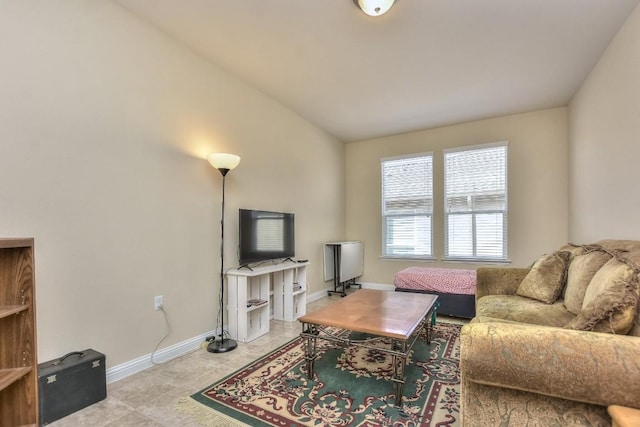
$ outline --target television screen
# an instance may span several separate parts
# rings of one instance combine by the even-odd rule
[[[294,225],[294,214],[256,210],[239,209],[239,262],[241,266],[262,261],[289,258],[293,258],[295,254]]]

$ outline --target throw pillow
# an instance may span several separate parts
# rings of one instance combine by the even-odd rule
[[[592,279],[598,270],[608,261],[613,257],[610,254],[602,251],[594,251],[592,252],[576,256],[571,260],[568,269],[566,286],[564,292],[564,304],[568,311],[576,315],[582,310],[585,293]]]
[[[632,328],[638,303],[638,269],[634,268],[617,258],[613,258],[600,268],[591,281],[585,293],[582,309],[574,319],[564,327],[571,329],[586,330],[600,332],[606,332],[620,334],[626,334]]]
[[[571,253],[571,258],[586,253],[587,250],[585,245],[578,245],[570,243],[568,243],[564,245],[557,249],[557,251],[566,251]]]
[[[562,291],[566,282],[566,276],[569,259],[571,255],[568,251],[559,251],[552,254],[543,256],[535,262],[532,268],[519,285],[516,294],[522,296],[538,300],[545,303],[550,304],[554,303],[558,298]]]

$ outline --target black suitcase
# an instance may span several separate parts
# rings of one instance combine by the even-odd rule
[[[40,421],[41,425],[45,425],[106,398],[106,382],[105,355],[92,349],[81,351],[71,352],[57,359],[43,363],[38,365],[38,385]]]

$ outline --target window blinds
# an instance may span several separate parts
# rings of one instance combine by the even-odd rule
[[[432,225],[433,203],[433,155],[429,152],[409,157],[381,159],[382,175],[383,256],[392,257],[432,257]]]
[[[445,258],[469,260],[505,260],[507,256],[507,142],[444,150],[445,175]]]

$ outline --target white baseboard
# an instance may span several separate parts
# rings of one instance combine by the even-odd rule
[[[207,337],[220,335],[215,331],[208,332],[159,350],[154,355],[154,362],[158,363],[162,363],[184,355],[200,348],[205,341]],[[107,383],[111,383],[125,378],[129,376],[140,372],[153,366],[151,359],[152,352],[127,362],[107,369],[106,374]],[[333,287],[328,287],[324,289],[307,295],[307,302],[312,302],[327,296],[327,291],[333,290]],[[371,283],[362,283],[362,288],[368,289],[389,290],[394,290],[394,285]]]
[[[395,286],[390,284],[384,284],[365,282],[361,282],[362,288],[366,289],[385,290],[391,290],[391,291],[395,290]]]
[[[159,350],[154,355],[154,362],[158,363],[162,363],[184,355],[200,348],[209,336],[217,336],[220,334],[214,330],[208,332]],[[106,380],[108,384],[125,378],[129,376],[140,372],[153,366],[151,359],[152,352],[132,360],[110,368],[106,372]],[[321,298],[327,296],[327,289],[316,292],[307,296],[307,301],[311,302]]]
[[[216,331],[211,331],[159,350],[154,355],[154,362],[159,363],[165,362],[198,349],[205,341],[208,336],[216,335]],[[151,353],[145,355],[119,365],[107,369],[106,374],[107,383],[111,383],[120,380],[154,366],[151,360]]]
[[[315,292],[312,294],[307,294],[307,303],[312,302],[327,296],[327,291],[331,290],[331,288],[325,288],[325,289]]]

